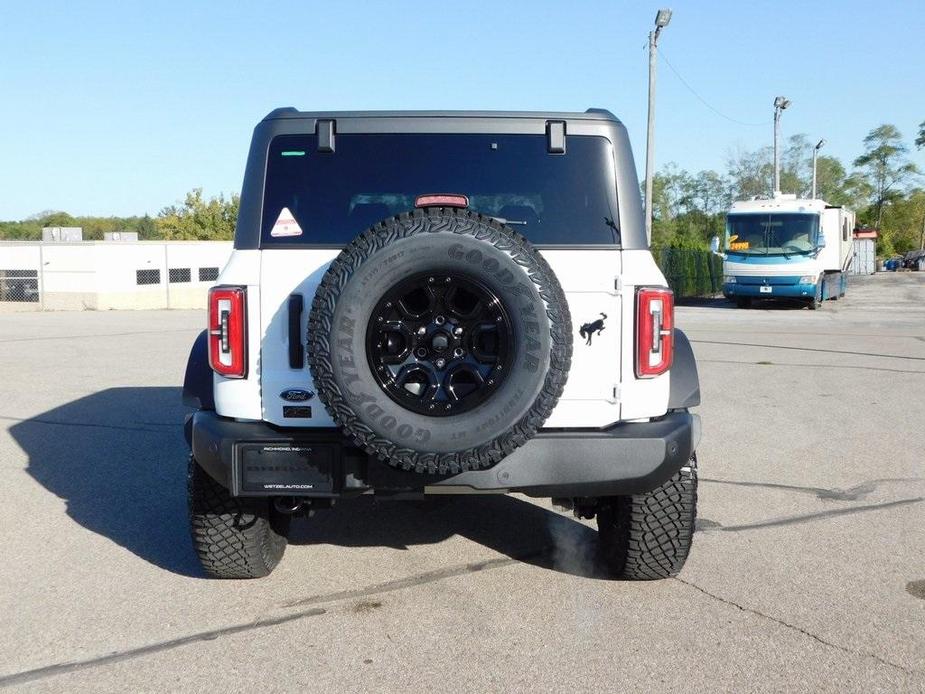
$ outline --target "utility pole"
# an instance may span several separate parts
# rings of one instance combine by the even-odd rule
[[[780,119],[782,111],[789,107],[791,104],[790,100],[782,96],[777,96],[774,101],[774,144],[773,148],[774,154],[774,178],[773,195],[775,197],[781,193],[780,186],[780,152],[779,148],[780,126]]]
[[[812,199],[816,200],[817,194],[817,156],[818,152],[825,144],[826,140],[822,139],[814,146],[812,160]]]
[[[646,155],[645,188],[645,231],[648,245],[651,245],[652,233],[653,205],[654,148],[655,92],[657,60],[657,41],[662,28],[666,27],[670,21],[672,13],[671,9],[659,9],[655,21],[655,29],[649,33],[649,73],[648,96],[647,142]]]

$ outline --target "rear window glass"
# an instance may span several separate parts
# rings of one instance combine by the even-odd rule
[[[536,244],[619,244],[613,148],[606,138],[590,136],[568,136],[566,154],[548,154],[545,135],[401,134],[337,134],[335,152],[317,152],[314,136],[277,136],[269,149],[262,224],[262,245],[344,245],[368,227],[384,218],[413,209],[416,196],[430,193],[465,194],[472,210],[501,219]]]

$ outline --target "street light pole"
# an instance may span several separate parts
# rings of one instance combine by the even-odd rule
[[[645,188],[645,229],[647,244],[651,245],[652,235],[653,203],[654,150],[655,94],[657,59],[657,42],[661,29],[668,25],[672,14],[670,9],[659,9],[655,21],[655,29],[649,33],[649,73],[648,96],[647,142],[646,155]]]
[[[790,100],[782,96],[777,96],[774,101],[774,144],[773,148],[774,156],[774,178],[773,195],[776,196],[780,194],[780,153],[779,148],[780,126],[780,119],[782,111],[791,105]]]
[[[812,199],[815,200],[817,196],[817,156],[818,152],[825,144],[825,140],[821,139],[815,146],[813,150],[812,161]]]

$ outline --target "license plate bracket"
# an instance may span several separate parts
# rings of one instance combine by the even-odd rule
[[[762,293],[772,293],[773,290],[771,286],[767,285],[763,285],[759,287],[759,292]]]
[[[233,480],[233,493],[238,496],[302,496],[325,497],[335,496],[335,472],[338,468],[340,456],[340,447],[332,444],[281,442],[246,442],[236,444]]]

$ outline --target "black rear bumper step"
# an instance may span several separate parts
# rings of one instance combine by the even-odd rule
[[[195,459],[213,478],[239,496],[270,495],[270,491],[258,494],[243,488],[238,451],[243,445],[257,442],[278,447],[302,447],[314,445],[337,450],[339,454],[332,466],[333,490],[322,493],[285,491],[290,496],[347,496],[372,492],[385,494],[408,493],[471,493],[518,492],[537,497],[613,496],[640,493],[654,489],[674,475],[689,459],[699,439],[699,416],[684,411],[672,412],[655,421],[622,423],[601,431],[543,431],[490,469],[445,475],[425,475],[397,470],[369,456],[346,440],[340,430],[324,428],[281,428],[261,422],[242,422],[218,416],[215,412],[202,410],[193,414],[187,424],[187,433]]]

